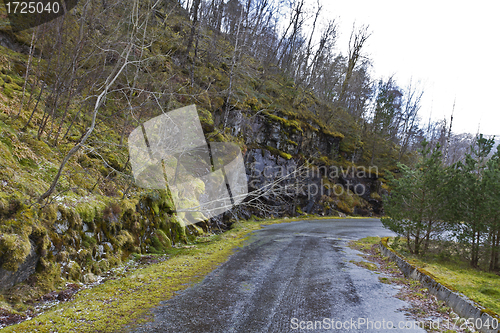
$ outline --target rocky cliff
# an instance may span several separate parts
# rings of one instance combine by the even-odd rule
[[[233,136],[241,137],[247,150],[244,155],[250,191],[256,191],[267,186],[270,190],[263,196],[262,204],[275,215],[285,215],[294,216],[302,214],[339,215],[343,214],[369,216],[383,214],[380,194],[384,191],[378,178],[378,168],[357,166],[353,163],[346,162],[346,158],[356,163],[358,154],[354,152],[347,156],[342,156],[341,143],[344,137],[341,133],[330,132],[313,119],[304,119],[292,113],[279,112],[275,114],[265,112],[254,114],[236,110],[231,112],[228,118],[228,126]],[[252,214],[263,217],[266,211],[243,206],[244,217]]]

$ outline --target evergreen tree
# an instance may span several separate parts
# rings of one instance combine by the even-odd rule
[[[482,178],[483,188],[485,195],[485,200],[483,203],[486,217],[485,221],[488,232],[488,237],[485,245],[489,252],[489,271],[496,271],[500,270],[499,260],[500,254],[500,208],[499,204],[500,200],[500,150],[498,150],[488,162]]]
[[[488,230],[487,219],[490,211],[491,199],[486,189],[488,182],[482,178],[486,169],[487,157],[491,151],[494,143],[494,139],[486,139],[480,134],[471,147],[471,153],[467,154],[464,163],[460,161],[450,168],[450,181],[447,188],[448,206],[448,216],[453,225],[452,229],[456,238],[466,247],[470,262],[472,267],[478,267],[479,263],[481,246]]]
[[[422,161],[412,168],[402,164],[398,164],[401,176],[397,178],[390,176],[391,194],[387,199],[385,206],[387,217],[382,219],[382,223],[391,230],[406,238],[407,246],[410,253],[419,254],[428,249],[430,239],[433,235],[441,232],[444,226],[441,215],[444,204],[444,192],[441,185],[444,171],[441,162],[441,153],[438,148],[431,151],[428,147],[427,142],[423,142]]]

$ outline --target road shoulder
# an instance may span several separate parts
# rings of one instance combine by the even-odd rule
[[[411,305],[402,309],[411,318],[422,323],[422,327],[429,332],[471,332],[456,325],[458,316],[452,309],[446,306],[445,302],[439,300],[433,295],[418,281],[406,278],[395,263],[381,254],[379,245],[380,237],[369,237],[356,241],[350,241],[349,247],[361,252],[359,256],[366,260],[355,261],[352,263],[377,273],[384,273],[378,278],[381,282],[398,286],[399,290],[395,296]]]

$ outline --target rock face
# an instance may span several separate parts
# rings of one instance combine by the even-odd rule
[[[26,280],[34,273],[39,259],[39,257],[36,252],[35,247],[31,243],[31,250],[29,254],[24,261],[18,268],[15,272],[1,268],[0,269],[0,290],[9,288],[16,284]]]
[[[357,167],[350,163],[340,162],[340,144],[343,138],[341,134],[328,132],[312,120],[288,119],[287,115],[282,113],[274,114],[263,113],[247,117],[243,111],[234,111],[229,115],[227,123],[232,135],[242,139],[247,148],[244,155],[250,194],[247,200],[248,204],[241,207],[239,211],[242,217],[252,215],[261,216],[298,215],[302,213],[332,215],[354,214],[366,216],[381,215],[383,211],[379,193],[381,189],[377,168]],[[360,155],[354,152],[346,158],[356,163]]]

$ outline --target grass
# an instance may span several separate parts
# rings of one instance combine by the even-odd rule
[[[494,273],[484,271],[472,268],[467,260],[457,254],[452,254],[444,255],[443,253],[431,251],[424,256],[419,256],[411,255],[400,250],[398,246],[395,246],[399,253],[403,253],[411,263],[420,268],[422,268],[436,277],[442,283],[452,286],[455,290],[465,295],[472,300],[497,314],[500,314],[500,276]]]
[[[210,272],[226,261],[236,248],[243,245],[244,241],[248,239],[249,233],[259,229],[264,225],[302,220],[328,219],[328,217],[310,217],[280,218],[256,222],[252,221],[245,221],[236,223],[234,228],[225,233],[208,237],[199,237],[193,245],[182,248],[173,248],[167,252],[168,259],[160,262],[136,269],[121,278],[111,279],[95,287],[78,292],[72,300],[58,305],[33,319],[2,329],[6,332],[53,332],[55,327],[60,332],[99,332],[120,331],[126,326],[140,324],[148,320],[147,314],[149,310],[172,297],[178,292],[200,281]]]
[[[368,237],[355,241],[353,241],[353,243],[357,249],[362,250],[367,250],[371,249],[374,244],[378,244],[379,243],[381,238],[379,237]]]
[[[243,222],[228,232],[220,235],[214,236],[209,241],[197,242],[196,246],[183,249],[173,249],[167,254],[170,258],[162,262],[138,269],[120,279],[110,280],[93,288],[80,291],[72,301],[60,304],[49,311],[31,320],[5,328],[5,332],[52,332],[56,327],[58,332],[98,332],[117,331],[127,325],[144,321],[144,316],[149,309],[159,305],[160,301],[171,298],[178,292],[201,280],[204,276],[221,264],[232,254],[234,249],[242,244],[249,232],[260,228],[260,224],[255,222]]]

